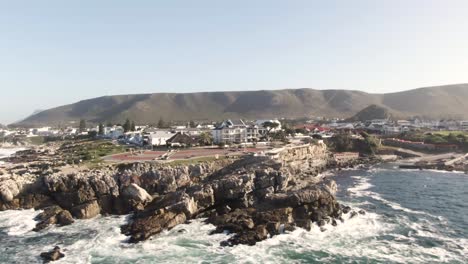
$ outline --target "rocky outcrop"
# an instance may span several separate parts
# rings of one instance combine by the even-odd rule
[[[341,217],[341,208],[334,196],[337,188],[335,181],[324,181],[318,184],[317,173],[326,167],[326,162],[316,162],[315,154],[327,156],[326,152],[318,146],[305,146],[302,148],[287,149],[285,153],[278,153],[271,158],[259,157],[250,157],[239,160],[206,178],[201,178],[199,182],[179,188],[174,192],[162,194],[145,208],[134,215],[128,224],[122,227],[122,232],[130,236],[129,242],[139,242],[166,229],[172,228],[175,224],[184,222],[195,217],[208,217],[207,222],[213,224],[217,227],[215,232],[231,232],[236,234],[227,241],[223,241],[222,245],[250,244],[250,245],[295,227],[310,229],[313,223],[320,225],[333,221]],[[295,155],[309,167],[305,168],[294,160]]]
[[[69,225],[73,223],[74,221],[72,216],[70,212],[66,210],[63,210],[61,207],[57,206],[51,206],[46,208],[45,208],[43,212],[38,215],[35,220],[38,221],[35,228],[34,227],[33,231],[39,231],[51,225],[58,224],[56,225],[62,226]]]
[[[49,263],[49,262],[58,260],[64,257],[65,256],[61,251],[60,247],[56,246],[55,246],[53,250],[46,252],[42,252],[39,256],[43,259],[43,263]]]
[[[123,164],[93,171],[85,170],[70,172],[63,171],[44,175],[27,176],[21,179],[14,175],[1,175],[0,180],[1,209],[20,208],[43,208],[47,205],[57,205],[45,209],[40,218],[36,229],[39,230],[53,224],[64,225],[72,222],[71,214],[74,218],[83,219],[91,218],[101,214],[125,214],[134,212],[128,223],[122,227],[122,233],[129,235],[129,242],[139,242],[168,229],[194,218],[207,218],[207,222],[216,225],[216,232],[228,231],[236,234],[222,245],[252,244],[296,227],[309,229],[313,223],[320,225],[340,219],[341,208],[335,199],[336,185],[333,181],[323,181],[319,173],[327,168],[329,160],[329,154],[324,144],[289,147],[274,150],[264,156],[249,156],[239,159],[227,159],[183,166],[176,166],[147,163]]]

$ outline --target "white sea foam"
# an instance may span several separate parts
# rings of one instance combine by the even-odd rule
[[[8,157],[19,151],[26,149],[24,148],[0,148],[0,159]],[[0,161],[0,165],[5,163],[4,161]]]
[[[16,210],[0,211],[0,228],[5,229],[7,234],[13,236],[17,236],[26,234],[31,232],[31,231],[35,226],[37,222],[32,219],[36,216],[41,212],[32,209],[28,210]]]
[[[31,210],[9,211],[0,213],[0,226],[8,228],[10,235],[22,236],[51,236],[49,244],[39,244],[19,255],[17,260],[34,259],[42,252],[57,244],[62,247],[66,257],[56,263],[97,263],[101,262],[114,263],[261,263],[290,263],[299,258],[308,261],[324,262],[345,259],[355,259],[360,263],[370,259],[385,262],[403,263],[446,262],[461,261],[463,256],[467,256],[463,248],[466,248],[466,240],[457,241],[442,235],[437,238],[462,247],[457,250],[455,246],[450,248],[438,247],[429,248],[413,243],[415,239],[412,235],[407,236],[396,233],[398,225],[385,221],[384,217],[371,212],[348,219],[349,213],[344,223],[340,223],[335,227],[327,225],[324,233],[315,225],[310,232],[301,229],[263,241],[254,246],[219,247],[219,243],[230,236],[224,234],[208,235],[214,226],[205,224],[200,220],[196,220],[189,224],[184,224],[155,236],[150,240],[136,244],[125,244],[127,238],[120,233],[120,225],[126,222],[126,217],[98,217],[94,219],[76,221],[72,226],[54,227],[38,233],[30,231],[35,224],[31,219],[38,213]],[[424,234],[425,227],[415,224],[411,226],[420,236]],[[382,236],[390,236],[394,239],[377,239]]]

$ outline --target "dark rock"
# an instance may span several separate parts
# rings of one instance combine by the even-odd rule
[[[361,209],[361,210],[358,211],[359,214],[364,215],[367,213],[365,211]]]
[[[65,255],[60,251],[60,247],[56,246],[53,250],[46,252],[42,252],[40,255],[40,256],[43,260],[44,263],[48,263],[49,262],[58,260],[64,257]]]
[[[359,214],[355,211],[351,211],[350,215],[350,219],[358,215]]]
[[[318,226],[321,227],[325,225],[326,225],[326,221],[324,220],[319,220],[317,223]]]
[[[335,219],[333,219],[331,223],[333,227],[334,226],[337,226],[337,223]]]
[[[351,207],[349,206],[342,206],[342,208],[341,209],[344,214],[347,214],[351,211]]]
[[[129,242],[134,243],[145,240],[152,236],[161,232],[166,229],[170,229],[176,226],[176,225],[184,223],[187,219],[185,213],[178,213],[170,211],[163,209],[158,210],[150,213],[147,212],[143,214],[139,215],[135,215],[130,224],[124,225],[121,229],[123,234],[130,235]]]
[[[58,212],[56,219],[57,217],[57,224],[61,226],[69,225],[75,222],[71,214],[68,210],[64,210],[59,213]]]
[[[65,210],[58,206],[52,206],[45,208],[43,212],[38,215],[35,219],[35,220],[39,221],[33,231],[39,231],[51,225],[57,224],[61,226],[68,225],[74,222],[74,221],[69,211]]]

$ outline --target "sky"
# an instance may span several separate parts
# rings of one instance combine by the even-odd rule
[[[225,1],[216,0],[126,1],[113,0],[49,1],[0,0],[0,123],[9,123],[23,119],[36,110],[41,110],[99,96],[119,94],[276,89],[290,88],[347,89],[378,93],[392,92],[421,87],[468,82],[468,1],[440,0],[335,1],[291,0],[247,0]]]

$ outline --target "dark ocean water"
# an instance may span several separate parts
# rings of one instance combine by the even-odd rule
[[[227,238],[225,234],[207,235],[214,227],[198,221],[177,227],[143,243],[132,245],[124,243],[126,237],[120,234],[119,226],[125,222],[125,217],[100,217],[89,220],[80,220],[70,226],[59,228],[53,227],[39,233],[30,232],[36,223],[31,219],[39,213],[32,210],[0,212],[0,263],[35,263],[40,261],[37,255],[55,245],[62,246],[67,257],[55,263],[468,263],[468,175],[457,173],[449,173],[430,171],[409,171],[397,170],[390,164],[380,166],[364,170],[352,170],[333,173],[333,177],[337,182],[340,189],[338,197],[341,202],[356,208],[364,209],[367,213],[345,221],[336,227],[328,226],[326,231],[322,232],[316,227],[309,232],[299,229],[291,233],[280,235],[251,247],[241,246],[230,248],[219,247],[219,242]],[[177,232],[183,228],[185,232]]]

